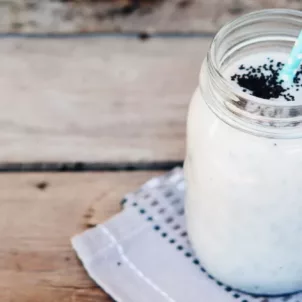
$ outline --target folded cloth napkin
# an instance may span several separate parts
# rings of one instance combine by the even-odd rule
[[[207,302],[279,302],[284,301],[297,302],[302,301],[302,294],[275,298],[255,297],[236,291],[216,280],[203,268],[191,247],[187,235],[184,214],[184,193],[185,189],[183,169],[177,168],[163,176],[152,179],[142,186],[138,191],[128,194],[122,202],[123,211],[105,223],[72,238],[72,245],[90,277],[114,299],[118,302],[194,302],[198,301]]]

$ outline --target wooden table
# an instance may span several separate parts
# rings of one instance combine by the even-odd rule
[[[111,217],[120,210],[119,202],[124,194],[135,189],[147,180],[182,162],[184,156],[186,111],[192,93],[197,83],[200,64],[209,44],[209,38],[155,38],[144,42],[134,37],[120,37],[116,38],[100,36],[62,39],[26,38],[1,39],[0,58],[0,84],[1,90],[0,113],[0,168],[3,172],[0,176],[0,302],[45,302],[110,301],[109,297],[89,279],[71,248],[70,237]]]
[[[0,16],[6,16],[5,9],[13,16],[8,21],[0,23],[0,31],[13,33],[20,32],[17,36],[3,34],[1,38],[0,57],[0,172],[0,284],[0,302],[77,302],[112,301],[109,297],[89,279],[71,248],[70,237],[108,219],[120,210],[119,202],[124,194],[135,189],[151,177],[158,175],[183,161],[185,147],[185,122],[188,103],[198,81],[199,68],[210,42],[212,34],[222,22],[254,8],[242,4],[253,2],[244,0],[225,4],[216,11],[217,1],[180,1],[175,8],[173,2],[157,3],[151,14],[143,15],[141,10],[136,10],[130,19],[119,16],[109,22],[106,16],[93,26],[88,27],[86,31],[102,30],[114,32],[118,24],[123,34],[110,34],[70,36],[57,36],[68,31],[60,22],[45,26],[37,21],[35,29],[29,27],[29,10],[37,11],[37,1],[21,1],[0,3]],[[83,31],[84,22],[76,23],[73,18],[70,32]],[[38,37],[32,36],[25,38],[24,32],[43,33]],[[257,0],[252,3],[263,8],[268,1]],[[199,5],[207,8],[209,13],[200,15]],[[57,33],[52,37],[45,37],[44,32]],[[157,33],[148,40],[148,32]],[[302,3],[290,1],[291,7]],[[60,4],[64,9],[71,3]],[[179,15],[179,8],[187,11]],[[20,14],[20,4],[24,11]]]

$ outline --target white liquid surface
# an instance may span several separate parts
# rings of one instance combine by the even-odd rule
[[[302,290],[302,139],[270,139],[249,134],[236,129],[221,121],[210,109],[197,89],[192,99],[188,116],[187,141],[187,153],[185,168],[188,185],[186,205],[187,224],[192,244],[204,267],[217,279],[235,288],[252,293],[274,295],[289,293]],[[261,65],[268,55],[248,57],[237,62],[225,71],[226,76],[232,75],[240,65]],[[268,54],[282,61],[286,60],[285,54]]]
[[[246,73],[246,70],[241,70],[239,66],[243,65],[246,67],[254,66],[252,67],[256,68],[259,66],[263,66],[264,64],[271,65],[275,68],[278,62],[285,64],[288,59],[288,53],[280,52],[272,52],[268,53],[262,52],[264,53],[258,53],[255,55],[250,55],[243,58],[237,61],[232,65],[227,67],[223,73],[226,78],[230,79],[232,75],[237,74],[242,74]],[[290,88],[287,92],[295,97],[295,102],[299,102],[301,105],[302,99],[302,86],[297,88],[295,84],[290,82],[282,84],[283,88]],[[277,101],[288,101],[282,96],[277,99],[271,99]],[[271,73],[268,69],[268,71],[261,69],[264,75],[270,75]],[[301,76],[299,76],[301,85],[302,81]],[[247,90],[246,92],[251,94],[251,92]],[[239,86],[241,90],[245,90],[244,89]],[[233,80],[232,83],[237,84]],[[273,62],[270,61],[273,60]],[[299,89],[299,91],[296,90]]]

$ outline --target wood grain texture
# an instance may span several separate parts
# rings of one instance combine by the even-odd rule
[[[152,39],[146,42],[128,38],[115,39],[107,38],[41,39],[18,39],[1,39],[0,58],[0,86],[1,90],[0,111],[0,163],[29,162],[126,162],[182,160],[184,156],[185,126],[187,107],[192,94],[198,82],[198,75],[201,62],[209,46],[210,39]]]
[[[72,1],[30,0],[1,0],[0,5],[0,32],[46,33],[105,32],[140,32],[144,31],[151,32],[216,32],[218,28],[227,22],[243,14],[256,10],[268,8],[283,8],[302,9],[302,2],[298,0],[196,0],[140,0],[92,1],[76,0]]]
[[[104,221],[120,211],[119,203],[124,194],[135,189],[151,177],[160,174],[160,172],[140,172],[116,173],[58,174],[0,174],[0,189],[1,193],[0,210],[0,302],[96,302],[108,302],[112,300],[91,281],[80,264],[71,248],[70,237],[97,223]]]

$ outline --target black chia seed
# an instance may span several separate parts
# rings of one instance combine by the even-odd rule
[[[275,62],[275,60],[267,57],[268,63],[258,66],[250,66],[248,67],[243,64],[239,66],[239,70],[245,71],[231,76],[231,80],[236,82],[239,86],[243,88],[243,91],[248,93],[254,96],[265,99],[277,99],[281,97],[288,101],[295,101],[295,97],[289,93],[290,87],[283,87],[282,85],[284,81],[278,79],[280,71],[281,71],[284,65],[282,62]],[[302,86],[299,82],[300,82],[300,77],[302,74],[302,65],[294,77],[293,82],[293,86],[298,92]]]

